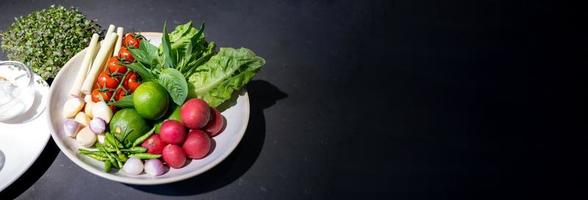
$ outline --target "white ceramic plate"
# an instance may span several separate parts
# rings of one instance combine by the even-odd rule
[[[49,95],[48,114],[50,119],[49,124],[52,131],[51,134],[58,146],[65,155],[77,165],[91,173],[114,181],[131,184],[146,185],[151,185],[169,183],[186,179],[195,176],[204,172],[215,166],[223,160],[233,151],[240,141],[244,134],[248,123],[250,108],[248,94],[245,92],[237,98],[236,104],[221,113],[226,119],[227,124],[223,132],[214,138],[216,146],[208,156],[200,160],[191,160],[188,165],[180,169],[171,169],[166,173],[160,176],[154,177],[145,174],[137,175],[128,175],[121,171],[107,173],[103,171],[103,163],[78,154],[77,151],[78,147],[73,139],[65,135],[63,129],[64,118],[62,112],[64,102],[69,98],[68,94],[74,78],[77,73],[85,53],[84,49],[68,61],[53,81]],[[161,33],[141,33],[156,46],[160,44]]]
[[[41,153],[46,145],[50,135],[46,121],[47,116],[46,107],[47,95],[49,91],[49,87],[46,82],[41,79],[42,78],[35,74],[35,99],[32,106],[29,111],[21,116],[8,122],[0,122],[0,150],[5,154],[5,162],[3,167],[0,171],[0,191],[2,191],[16,180],[31,166]]]

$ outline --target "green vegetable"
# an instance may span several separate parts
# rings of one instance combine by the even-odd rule
[[[124,144],[132,143],[127,141],[135,141],[139,137],[146,133],[149,129],[147,122],[139,115],[135,109],[130,108],[126,108],[116,112],[110,122],[109,125],[110,130],[118,140],[127,139],[120,142]],[[129,133],[127,137],[125,139],[125,133]]]
[[[117,102],[116,102],[113,104],[117,107],[128,108],[132,108],[134,106],[133,103],[133,95],[131,94],[124,97]]]
[[[132,147],[135,147],[140,144],[154,133],[155,129],[155,127],[152,128],[152,129],[142,136],[136,139],[133,144]]]
[[[198,29],[192,27],[192,22],[177,26],[169,35],[165,25],[163,31],[162,42],[156,53],[156,47],[146,42],[141,43],[139,49],[130,49],[137,62],[126,65],[144,77],[155,78],[167,91],[176,105],[180,105],[188,98],[197,97],[203,99],[212,107],[216,107],[230,98],[234,92],[240,90],[261,68],[265,63],[264,59],[255,55],[251,50],[243,48],[238,49],[222,48],[215,56],[215,43],[206,41],[203,31],[204,24]],[[187,93],[185,88],[184,82],[187,86]]]
[[[49,8],[34,12],[26,16],[15,18],[15,22],[5,31],[0,34],[2,39],[1,48],[10,60],[15,60],[23,62],[29,66],[44,79],[54,78],[63,65],[78,52],[87,47],[92,34],[100,32],[100,26],[92,20],[86,18],[78,9],[52,5]]]
[[[141,42],[138,49],[133,48],[127,49],[132,53],[134,58],[140,63],[147,66],[155,66],[159,64],[158,55],[158,48],[148,42]],[[144,81],[145,80],[145,76],[140,76],[142,77]],[[148,78],[151,77],[150,75]]]
[[[115,148],[122,148],[124,147],[122,143],[112,134],[108,132],[106,132],[105,135],[105,141],[106,143],[111,145]]]
[[[143,153],[147,151],[147,149],[143,147],[133,147],[126,149],[128,148],[117,149],[119,150],[112,148],[114,147],[104,147],[105,150],[109,152],[115,152],[119,151],[123,153]]]
[[[182,74],[178,70],[171,68],[165,68],[159,75],[159,82],[168,92],[172,98],[172,99],[176,105],[182,105],[186,99],[188,94],[188,86],[186,80]]]
[[[108,160],[108,159],[105,154],[102,153],[104,152],[100,152],[86,151],[81,151],[80,149],[80,153],[89,157],[100,161],[104,161]]]
[[[104,172],[110,172],[112,167],[112,163],[109,161],[104,161]]]
[[[251,50],[244,48],[237,49],[229,48],[221,48],[220,51],[204,64],[198,67],[197,71],[188,78],[189,93],[188,97],[197,97],[202,99],[207,102],[210,106],[215,107],[221,104],[226,100],[230,99],[233,92],[238,90],[251,80],[254,75],[258,72],[265,63],[264,59],[255,55]]]
[[[168,68],[175,67],[176,65],[176,56],[174,52],[172,52],[171,45],[169,40],[169,36],[166,29],[166,23],[164,23],[163,34],[161,45],[162,53],[163,66]]]
[[[109,172],[112,167],[120,169],[124,164],[127,160],[131,156],[143,159],[159,158],[162,155],[143,153],[147,151],[147,149],[143,147],[120,148],[115,144],[122,144],[119,140],[111,134],[107,132],[106,139],[104,144],[99,143],[95,144],[96,150],[79,149],[80,154],[85,155],[96,160],[104,162],[104,171]],[[153,128],[152,130],[149,132],[153,132]]]
[[[138,154],[133,154],[128,157],[135,157],[141,159],[153,159],[160,158],[161,156],[160,154],[156,154],[142,153],[136,153]]]

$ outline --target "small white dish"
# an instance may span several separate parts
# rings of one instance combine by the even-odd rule
[[[50,136],[49,129],[49,125],[45,122],[47,121],[46,102],[48,98],[49,87],[47,83],[41,79],[39,75],[35,75],[33,87],[35,92],[35,97],[32,106],[28,111],[17,117],[5,122],[0,122],[0,149],[4,154],[5,158],[3,167],[0,171],[0,192],[19,178],[34,162],[39,156],[45,147]]]
[[[175,182],[193,177],[206,171],[217,165],[229,155],[234,150],[241,140],[244,134],[248,124],[250,108],[248,94],[245,92],[238,96],[235,104],[221,113],[226,119],[226,127],[222,133],[213,138],[215,142],[215,147],[209,155],[203,159],[199,160],[191,160],[187,165],[180,169],[171,169],[161,176],[153,177],[146,174],[134,175],[125,174],[123,171],[114,171],[107,173],[103,171],[103,163],[84,156],[77,153],[78,146],[73,139],[65,135],[63,129],[63,123],[65,119],[61,111],[65,101],[69,98],[69,94],[71,83],[76,75],[86,50],[82,50],[69,60],[64,66],[53,81],[49,95],[48,109],[49,125],[51,129],[51,135],[58,146],[65,155],[77,165],[89,172],[101,177],[111,180],[123,183],[141,185],[154,185]],[[141,34],[146,37],[152,44],[156,45],[160,44],[161,33],[154,33],[146,32]]]

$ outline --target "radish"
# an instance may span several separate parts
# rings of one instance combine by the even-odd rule
[[[207,125],[203,128],[209,135],[211,137],[213,137],[217,135],[222,132],[222,128],[223,129],[225,124],[225,120],[224,118],[219,111],[215,109],[211,109],[211,118]]]
[[[211,139],[204,131],[198,130],[191,130],[187,138],[183,145],[183,149],[186,154],[189,158],[196,159],[201,159],[208,155],[212,145],[210,144],[212,143]]]
[[[179,145],[183,143],[186,137],[186,130],[184,126],[179,122],[175,120],[167,120],[161,125],[159,134],[162,141],[169,144],[177,144]]]
[[[149,150],[146,152],[153,154],[161,154],[164,147],[165,147],[166,143],[163,142],[160,137],[159,134],[154,134],[151,136],[143,142],[141,146]]]
[[[169,144],[164,147],[162,154],[163,159],[170,167],[175,168],[179,168],[183,167],[186,161],[186,155],[181,147],[177,145],[173,144]]]
[[[186,127],[193,129],[200,129],[204,127],[208,122],[210,118],[210,108],[207,103],[202,100],[195,98],[193,98],[184,103],[184,104],[181,108],[180,112],[181,120]]]

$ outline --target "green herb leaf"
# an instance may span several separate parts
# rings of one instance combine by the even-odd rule
[[[158,82],[165,88],[172,98],[172,99],[177,105],[181,105],[186,99],[188,94],[188,86],[185,78],[178,70],[171,68],[167,68],[162,70],[159,76]]]
[[[131,52],[136,61],[140,62],[145,66],[149,68],[152,66],[158,65],[158,48],[150,43],[151,42],[145,41],[147,42],[140,42],[139,48],[138,49],[132,48],[127,49]]]
[[[134,107],[133,100],[133,95],[131,94],[132,95],[128,95],[119,100],[119,101],[113,104],[117,107],[127,108],[131,108]]]
[[[156,79],[154,73],[152,73],[152,71],[146,67],[140,62],[134,62],[130,64],[125,64],[125,66],[138,73],[143,80],[146,81],[152,80]]]
[[[175,67],[176,63],[175,64],[176,60],[173,50],[172,52],[168,31],[167,33],[166,23],[164,23],[163,34],[162,40],[161,43],[161,49],[163,61],[163,66],[172,68]]]

